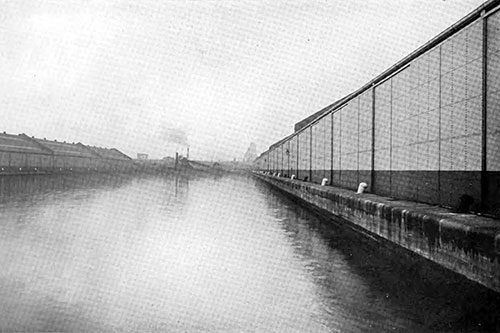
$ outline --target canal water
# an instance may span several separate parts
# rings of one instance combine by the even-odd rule
[[[245,176],[110,177],[95,176],[76,176],[0,177],[0,331],[151,331],[174,332],[357,332],[490,331],[498,327],[497,296],[480,287],[415,261],[410,263],[374,241],[360,237],[350,231],[316,215],[255,179]]]

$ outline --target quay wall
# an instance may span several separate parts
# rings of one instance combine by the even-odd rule
[[[362,233],[389,242],[430,260],[469,279],[500,293],[500,226],[494,219],[468,214],[452,213],[447,209],[420,203],[393,199],[366,193],[360,194],[350,190],[268,175],[261,172],[254,172],[258,178],[320,210],[337,221],[341,221]]]
[[[367,182],[369,192],[390,197],[449,207],[463,206],[467,210],[500,217],[500,0],[489,1],[358,90],[298,123],[294,133],[275,143],[255,160],[256,169],[312,182],[319,183],[326,177],[329,185],[355,190],[360,182]]]

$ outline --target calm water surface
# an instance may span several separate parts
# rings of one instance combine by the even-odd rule
[[[380,257],[375,246],[355,238],[348,232],[334,227],[250,177],[193,178],[173,177],[98,178],[94,177],[39,177],[0,178],[0,331],[154,331],[177,332],[355,332],[457,330],[463,328],[480,330],[489,314],[480,309],[483,319],[463,305],[471,302],[442,293],[442,282],[433,285],[413,276],[412,268],[402,268]]]

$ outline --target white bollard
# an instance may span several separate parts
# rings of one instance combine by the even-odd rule
[[[358,187],[357,193],[359,194],[364,193],[365,189],[369,186],[364,182],[361,182]]]
[[[321,185],[322,186],[326,186],[328,182],[328,179],[327,178],[323,178]]]
[[[296,177],[293,173],[291,177],[292,180],[296,178]]]

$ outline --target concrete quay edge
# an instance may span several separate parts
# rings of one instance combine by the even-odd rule
[[[256,177],[320,209],[333,217],[340,217],[365,232],[400,246],[500,293],[500,221],[487,217],[470,214],[454,213],[448,209],[421,203],[399,200],[368,193],[358,194],[354,191],[330,186],[322,186],[318,184],[263,174],[258,172],[253,172]]]

